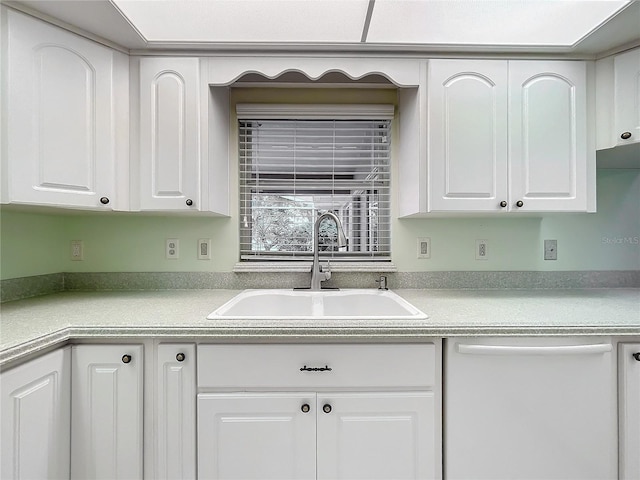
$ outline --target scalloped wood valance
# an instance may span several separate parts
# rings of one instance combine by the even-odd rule
[[[227,86],[231,85],[244,75],[252,73],[259,74],[269,79],[276,79],[284,73],[293,72],[298,72],[305,75],[311,80],[318,80],[324,75],[331,72],[340,72],[354,81],[373,74],[382,76],[398,87],[417,87],[420,83],[420,60],[414,59],[401,59],[378,57],[307,57],[285,56],[244,56],[240,57],[208,57],[208,84],[218,86]]]

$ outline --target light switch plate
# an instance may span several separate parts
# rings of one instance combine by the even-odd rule
[[[544,240],[544,260],[557,260],[557,240],[553,239]]]
[[[197,243],[198,253],[198,260],[211,260],[211,239],[198,239],[198,245]]]
[[[417,240],[417,259],[429,259],[431,256],[431,241],[430,237],[418,237]]]

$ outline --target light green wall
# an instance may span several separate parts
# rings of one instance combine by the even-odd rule
[[[402,219],[393,222],[393,259],[400,271],[497,270],[640,270],[640,170],[598,170],[598,214],[551,214],[540,217],[524,217],[512,216],[428,219]],[[230,271],[238,258],[237,222],[232,218],[148,216],[139,214],[92,214],[58,215],[11,212],[2,211],[1,269],[2,279],[65,271],[77,272]],[[416,238],[420,236],[429,236],[432,241],[431,260],[416,260]],[[196,260],[198,238],[211,238],[213,257],[210,261]],[[180,259],[165,260],[164,239],[173,237],[180,239]],[[558,239],[558,261],[543,261],[543,239]],[[69,260],[70,240],[84,240],[85,261]],[[488,240],[489,260],[477,261],[474,256],[475,241],[479,238]]]
[[[113,272],[132,271],[141,272],[164,271],[230,271],[237,257],[237,237],[236,230],[230,219],[205,217],[179,217],[148,216],[137,214],[117,214],[105,216],[94,215],[69,218],[67,233],[68,240],[84,240],[84,261],[66,261],[65,271],[76,272]],[[212,260],[197,260],[197,241],[202,238],[211,238]],[[165,253],[165,242],[167,238],[179,238],[179,258],[167,260]]]
[[[3,208],[0,212],[0,278],[4,279],[61,272],[67,269],[66,258],[69,247],[66,234],[67,226],[66,217],[57,215],[30,213],[21,213],[13,211],[7,211]]]

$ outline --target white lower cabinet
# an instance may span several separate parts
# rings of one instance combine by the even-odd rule
[[[616,372],[615,349],[610,338],[557,338],[463,338],[447,340],[445,359],[446,371],[444,393],[446,399],[444,443],[445,475],[449,480],[550,479],[601,480],[617,478]]]
[[[51,479],[69,479],[70,431],[70,348],[64,348],[50,353],[0,374],[1,410],[0,478],[4,480]]]
[[[363,393],[328,393],[318,394],[317,409],[317,478],[322,480],[341,479],[360,479],[364,480],[383,479],[419,479],[436,478],[436,463],[441,457],[435,453],[439,445],[433,434],[437,429],[433,413],[436,409],[434,392],[367,392]]]
[[[200,479],[241,479],[248,480],[315,479],[315,453],[316,431],[314,394],[300,393],[264,393],[216,394],[198,394],[198,430],[199,460],[198,470]]]
[[[155,413],[153,420],[155,428],[154,454],[155,462],[155,479],[165,480],[196,479],[196,357],[194,344],[159,344],[156,351],[155,380],[155,394],[153,398]]]
[[[207,345],[198,347],[199,380],[198,409],[198,474],[200,479],[441,479],[440,374],[440,341],[428,344],[392,345]],[[265,378],[271,383],[271,387],[264,387]],[[399,387],[398,378],[405,384]]]
[[[633,480],[640,478],[640,344],[635,338],[617,347],[610,337],[498,338],[447,338],[444,351],[446,371],[443,384],[441,341],[401,344],[272,344],[266,345],[216,344],[174,343],[147,342],[147,393],[143,411],[143,345],[85,344],[62,348],[0,373],[1,413],[0,478],[5,479],[253,479],[388,480],[412,479]],[[148,436],[143,448],[143,424]]]
[[[97,479],[142,479],[143,472],[143,347],[139,345],[115,345],[77,345],[72,347],[72,365],[71,369],[72,385],[71,454],[71,478],[80,480]]]
[[[619,427],[620,437],[619,441],[620,455],[619,476],[620,480],[635,480],[640,479],[640,342],[635,343],[624,343],[619,345]]]

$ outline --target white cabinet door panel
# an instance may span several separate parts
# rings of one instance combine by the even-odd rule
[[[614,119],[614,132],[615,142],[619,145],[623,145],[640,142],[640,47],[631,51],[618,55],[614,59],[614,93],[615,97],[614,104],[615,108]],[[632,135],[627,138],[622,135],[628,132]]]
[[[199,86],[200,79],[199,58],[190,58],[142,57],[140,62],[140,205],[142,210],[198,209],[200,201]],[[189,199],[192,205],[186,204]]]
[[[586,192],[587,188],[586,87],[586,66],[584,62],[509,61],[510,168],[509,177],[510,193],[509,198],[510,208],[525,211],[585,211],[587,207]],[[521,208],[515,204],[519,201],[524,202]]]
[[[142,478],[142,454],[143,350],[141,345],[75,345],[72,351],[72,439],[71,478],[80,480],[95,479],[123,479]],[[126,355],[130,356],[129,362],[122,358]]]
[[[507,138],[506,112],[507,108],[507,63],[503,61],[462,61],[437,60],[429,63],[428,99],[429,109],[429,143],[431,202],[431,211],[454,210],[500,210],[499,202],[506,200]]]
[[[115,52],[96,43],[9,9],[7,14],[9,31],[7,99],[7,156],[9,180],[8,202],[77,207],[116,209],[116,152],[117,144],[114,114],[116,100],[114,88]],[[106,203],[100,202],[103,197],[110,200]]]
[[[64,348],[45,355],[0,375],[1,399],[1,440],[0,449],[1,455],[0,477],[5,480],[56,479],[69,479],[70,438],[70,348]]]
[[[269,480],[302,479],[316,479],[315,455],[316,449],[316,428],[315,393],[245,393],[241,394],[198,394],[198,477],[206,479]],[[302,405],[309,405],[309,410],[306,414],[302,410]]]
[[[317,412],[318,422],[318,479],[325,480],[341,479],[386,480],[439,478],[439,460],[436,456],[436,436],[435,401],[433,392],[397,392],[393,393],[350,393],[318,394]],[[332,408],[327,414],[324,409],[326,405]]]
[[[620,456],[620,480],[632,480],[640,478],[640,343],[626,343],[619,346],[619,365],[620,373],[619,382],[620,386],[619,397]]]
[[[156,383],[157,387],[155,419],[156,427],[156,479],[196,479],[196,365],[195,344],[160,344],[157,349]]]

